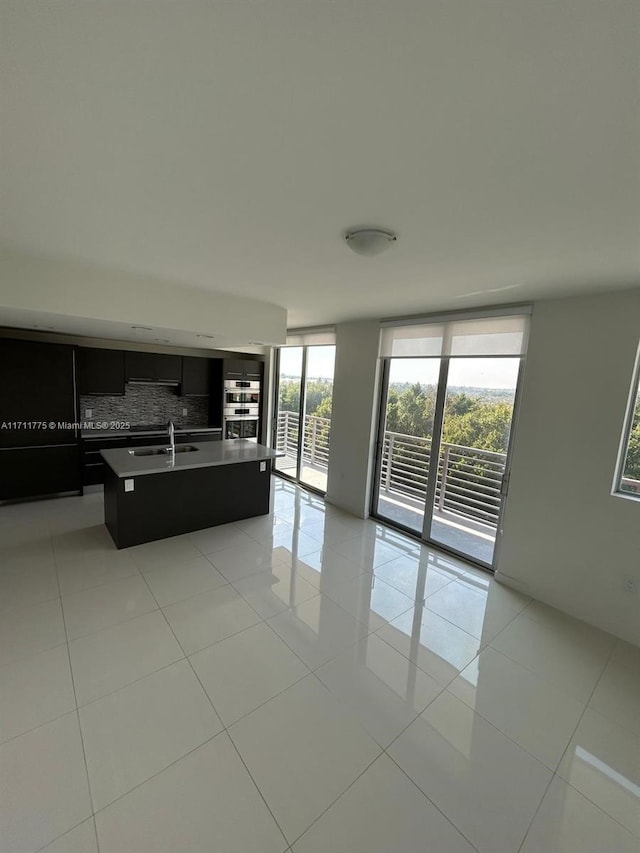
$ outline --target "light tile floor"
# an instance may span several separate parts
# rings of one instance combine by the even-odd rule
[[[274,479],[272,512],[267,516],[117,552],[102,525],[102,494],[0,507],[0,853],[330,853],[451,853],[476,850],[491,853],[636,853],[640,848],[640,650],[495,583],[490,576],[374,523],[350,517],[281,479]]]

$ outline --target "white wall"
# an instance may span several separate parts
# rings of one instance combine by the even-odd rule
[[[630,641],[640,644],[640,595],[623,592],[623,579],[627,574],[640,578],[640,503],[610,495],[640,331],[640,290],[603,295],[544,301],[535,304],[515,442],[511,481],[497,575],[501,581]],[[364,518],[369,513],[377,411],[379,323],[369,321],[338,324],[334,400],[327,501]]]
[[[514,452],[510,485],[504,520],[504,534],[499,556],[497,577],[552,605],[640,645],[640,595],[623,592],[623,578],[628,574],[640,579],[640,502],[610,495],[640,331],[640,290],[535,303]]]
[[[338,324],[336,328],[336,355],[327,495],[327,501],[360,517],[366,517],[369,513],[371,488],[371,460],[373,455],[377,414],[379,327],[378,321],[359,321]]]

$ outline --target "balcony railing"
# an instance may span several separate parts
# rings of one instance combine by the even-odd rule
[[[331,420],[313,415],[306,415],[304,419],[304,430],[302,454],[304,463],[325,471],[328,469],[328,463]],[[298,451],[300,420],[298,412],[279,411],[277,422],[277,450],[282,451],[289,457],[296,458]]]
[[[441,443],[436,488],[436,508],[443,512],[447,512],[496,527],[499,518],[502,482],[507,454],[447,443]],[[388,496],[401,496],[416,507],[424,505],[431,462],[431,439],[424,438],[386,431],[384,435],[381,468],[380,491]]]
[[[440,449],[436,490],[436,509],[493,527],[497,526],[500,511],[502,482],[507,454],[443,442]],[[431,440],[386,430],[384,434],[380,475],[380,495],[418,509],[424,505],[431,462]],[[331,420],[308,414],[304,420],[303,464],[327,471]],[[280,411],[278,415],[277,449],[295,460],[298,451],[299,417],[297,412]]]

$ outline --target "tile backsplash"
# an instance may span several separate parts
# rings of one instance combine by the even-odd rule
[[[207,424],[209,419],[209,396],[183,397],[178,395],[175,388],[161,385],[139,385],[126,383],[124,396],[104,396],[80,395],[80,416],[82,421],[89,423],[109,421],[122,421],[130,423],[132,426],[164,423],[172,419],[176,425],[196,425]],[[92,418],[85,418],[86,409],[92,409]],[[187,416],[183,415],[183,409],[187,409]]]

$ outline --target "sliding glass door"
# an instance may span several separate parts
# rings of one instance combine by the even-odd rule
[[[424,525],[426,496],[431,464],[431,440],[433,434],[436,398],[440,369],[440,359],[409,359],[390,359],[386,366],[384,428],[381,435],[378,478],[379,482],[375,512],[381,517],[391,520],[421,535]]]
[[[502,317],[470,319],[396,327],[382,331],[383,383],[373,508],[373,513],[435,544],[487,566],[493,565],[508,477],[508,459],[516,397],[526,337],[527,320],[525,315],[509,315]]]
[[[286,347],[279,352],[276,433],[277,437],[276,447],[286,455],[275,460],[275,470],[296,478],[298,474],[300,451],[299,445],[300,433],[299,427],[304,351],[304,347]]]
[[[503,484],[513,416],[520,359],[506,358],[451,358],[448,367],[436,487],[432,500],[429,540],[491,566],[502,505]]]
[[[321,344],[282,347],[279,351],[277,406],[274,428],[275,437],[274,446],[286,455],[276,461],[276,471],[321,492],[326,493],[331,425],[335,355],[335,345]]]

